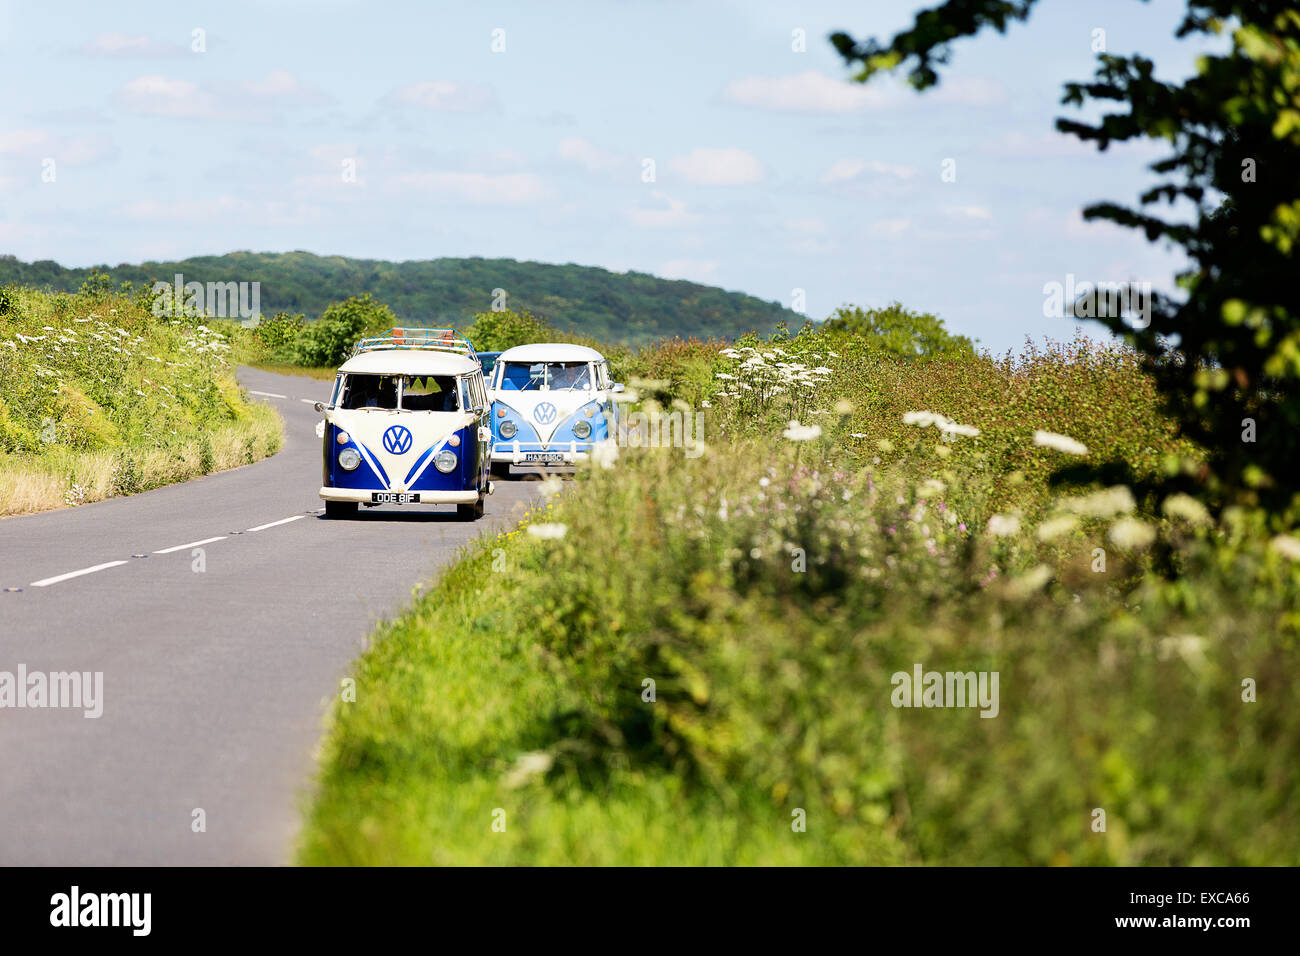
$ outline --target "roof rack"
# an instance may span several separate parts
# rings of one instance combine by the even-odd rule
[[[349,357],[371,351],[400,349],[442,351],[475,357],[476,353],[470,341],[455,329],[394,327],[378,336],[363,338],[356,343]]]

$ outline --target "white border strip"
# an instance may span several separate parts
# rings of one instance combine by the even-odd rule
[[[74,578],[128,563],[124,560],[118,560],[55,576],[32,582],[31,587],[44,587],[65,581]]]
[[[166,554],[223,540],[229,536],[217,536],[160,550],[153,552],[155,554]]]
[[[247,529],[247,532],[255,532],[286,524],[293,521],[299,520],[307,516],[300,514],[291,517],[271,522]]]

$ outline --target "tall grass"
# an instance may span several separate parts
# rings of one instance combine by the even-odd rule
[[[690,376],[709,402],[708,452],[694,460],[675,449],[624,449],[612,468],[591,468],[528,520],[546,535],[516,532],[479,548],[377,640],[358,665],[356,702],[337,703],[301,858],[306,862],[669,863],[1293,864],[1300,855],[1300,789],[1291,757],[1300,745],[1300,719],[1285,690],[1300,678],[1300,539],[1268,537],[1250,514],[1230,511],[1217,525],[1192,498],[1145,501],[1122,487],[1051,487],[1047,476],[1061,462],[1119,455],[1137,472],[1197,457],[1157,413],[1148,383],[1123,354],[1080,343],[1001,361],[982,356],[958,365],[846,356],[843,340],[807,339],[753,344],[768,372],[741,345]],[[970,708],[898,708],[893,674],[926,671],[999,674],[997,716]],[[1034,441],[1035,430],[1059,432],[1088,445],[1084,456]],[[491,830],[494,809],[506,811],[506,833]]]
[[[229,359],[231,335],[194,319],[155,318],[144,297],[98,291],[69,296],[8,287],[0,294],[0,515],[42,510],[133,492],[260,459],[280,448],[282,426],[274,410],[248,403],[239,392]]]

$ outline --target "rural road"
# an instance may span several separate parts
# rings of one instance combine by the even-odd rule
[[[0,709],[0,865],[256,865],[289,863],[327,706],[376,622],[397,612],[469,539],[512,522],[523,513],[536,485],[498,481],[484,520],[459,523],[452,507],[364,509],[355,521],[328,521],[319,514],[320,447],[311,400],[327,398],[330,382],[240,369],[241,384],[278,409],[286,423],[284,448],[267,461],[178,485],[61,511],[0,521],[0,590],[0,613],[0,672],[103,672],[102,716],[88,719],[81,709]],[[191,828],[201,808],[206,831]]]

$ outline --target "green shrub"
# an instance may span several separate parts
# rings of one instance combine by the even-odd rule
[[[329,306],[318,320],[307,326],[294,340],[292,350],[294,360],[297,364],[314,367],[339,365],[346,359],[358,339],[367,335],[373,335],[399,324],[391,309],[366,293]]]
[[[297,338],[307,326],[303,314],[293,314],[281,311],[269,319],[264,319],[253,329],[253,337],[256,342],[274,353],[280,353],[290,349]]]

